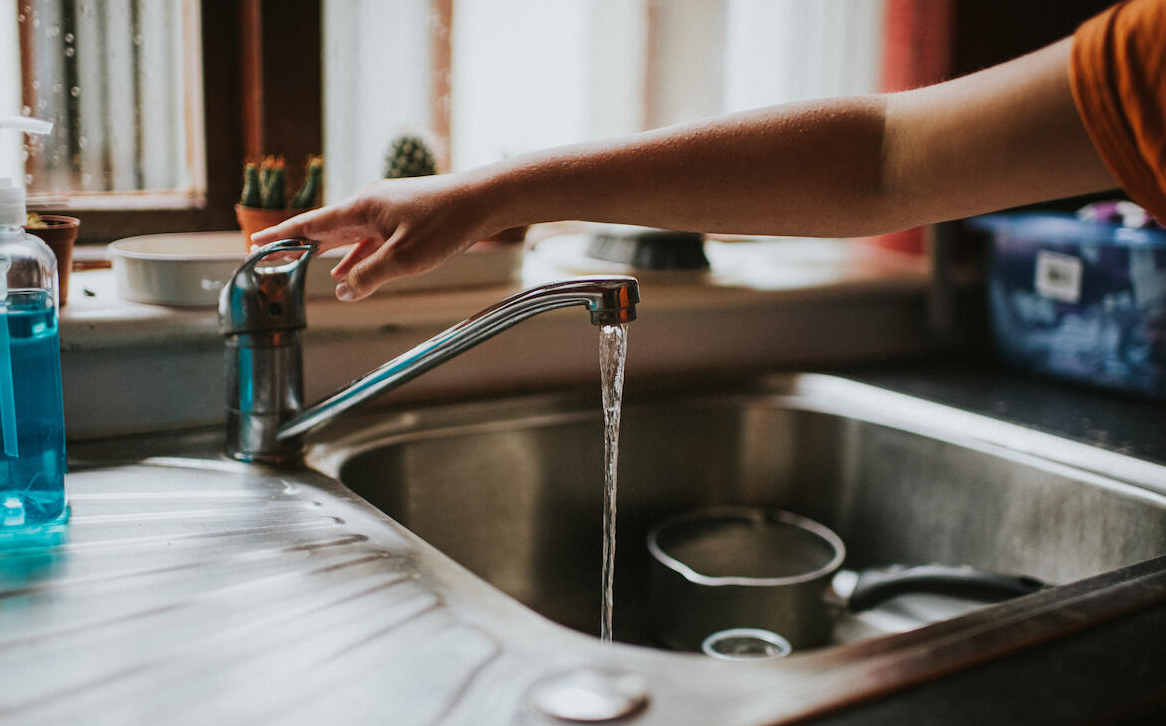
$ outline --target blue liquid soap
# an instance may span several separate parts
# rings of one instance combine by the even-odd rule
[[[64,519],[66,512],[64,477],[66,466],[58,327],[55,306],[50,294],[42,290],[29,291],[9,290],[5,301],[0,304],[0,324],[7,326],[11,364],[17,449],[14,456],[10,452],[11,432],[7,438],[9,446],[0,447],[0,531],[39,525]]]

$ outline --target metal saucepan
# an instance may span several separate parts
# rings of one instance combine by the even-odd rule
[[[654,635],[667,647],[698,652],[710,634],[751,628],[779,635],[795,650],[826,645],[831,639],[833,623],[832,607],[858,611],[873,607],[888,599],[909,592],[925,592],[993,602],[1033,592],[1044,586],[1034,579],[989,573],[972,568],[939,565],[893,566],[853,572],[841,569],[847,551],[841,539],[830,529],[805,517],[785,511],[727,505],[694,511],[666,520],[651,530],[646,541],[652,558],[651,591]]]

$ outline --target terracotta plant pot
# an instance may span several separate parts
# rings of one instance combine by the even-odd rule
[[[72,265],[73,251],[79,229],[79,220],[73,217],[57,215],[38,215],[43,226],[23,228],[29,233],[41,239],[51,248],[57,259],[59,302],[61,306],[66,305],[70,272]]]
[[[308,210],[304,209],[265,209],[243,206],[236,203],[235,208],[237,219],[242,231],[245,251],[250,250],[251,244],[250,238],[252,234],[284,221]]]

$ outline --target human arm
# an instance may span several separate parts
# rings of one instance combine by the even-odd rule
[[[299,216],[253,237],[258,244],[293,235],[315,238],[326,248],[358,243],[333,272],[341,298],[360,299],[391,278],[426,271],[493,232],[513,226],[566,219],[639,224],[696,231],[819,236],[860,236],[961,217],[1004,207],[1116,187],[1080,124],[1068,82],[1069,39],[1012,62],[942,84],[896,94],[850,97],[775,106],[613,139],[536,152],[458,174],[374,183],[348,200]]]

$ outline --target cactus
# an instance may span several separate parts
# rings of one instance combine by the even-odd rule
[[[246,207],[260,207],[260,183],[259,170],[255,163],[249,162],[244,165],[243,182],[243,188],[239,204]]]
[[[322,181],[322,156],[313,156],[308,159],[304,183],[295,196],[291,206],[295,209],[306,209],[316,206],[316,201],[319,195]]]
[[[307,162],[303,186],[292,196],[290,207],[287,183],[287,169],[283,157],[268,155],[260,163],[248,162],[244,165],[243,188],[239,202],[240,206],[270,210],[279,209],[305,209],[315,206],[321,190],[323,165],[321,156],[311,156]]]
[[[410,135],[400,135],[392,141],[385,162],[385,178],[399,178],[431,175],[436,173],[436,163],[434,154],[426,142],[421,137]]]
[[[260,202],[259,207],[263,208],[263,201],[271,185],[274,166],[274,157],[268,156],[261,160],[259,170],[259,188]]]
[[[285,163],[282,157],[267,157],[264,161],[264,174],[261,174],[261,183],[260,187],[261,207],[265,209],[283,209],[286,205],[286,172]]]

